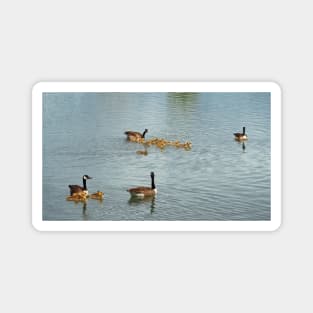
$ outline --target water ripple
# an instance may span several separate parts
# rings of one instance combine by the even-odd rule
[[[54,220],[265,220],[270,218],[270,98],[268,93],[150,93],[67,94],[45,94],[43,116],[44,121],[43,136],[43,219]],[[158,137],[170,140],[191,141],[193,145],[190,151],[168,147],[161,151],[155,147],[148,147],[146,156],[136,154],[136,151],[145,149],[141,144],[127,142],[123,133],[127,130],[142,131],[148,127],[147,138]],[[104,201],[89,200],[85,205],[64,201],[68,191],[67,184],[82,184],[83,173],[95,177],[87,183],[89,190],[93,192],[100,190],[105,192]],[[130,200],[127,188],[139,185],[150,185],[150,171],[155,171],[158,194],[153,200],[135,201]],[[233,140],[233,132],[242,131],[242,126],[246,126],[249,139],[244,145]]]

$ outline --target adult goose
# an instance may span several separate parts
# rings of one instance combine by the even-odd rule
[[[238,140],[244,140],[248,139],[248,137],[245,131],[245,127],[243,127],[243,132],[241,133],[234,133],[235,139]]]
[[[132,131],[125,131],[124,133],[127,137],[127,139],[131,141],[133,140],[140,139],[144,139],[145,137],[145,135],[148,131],[148,129],[145,129],[143,132],[143,133]]]
[[[150,173],[151,179],[151,187],[147,187],[141,186],[133,188],[131,188],[127,190],[131,195],[133,197],[143,198],[149,196],[154,196],[157,192],[157,191],[154,180],[154,172],[152,172]]]
[[[70,195],[82,193],[86,195],[88,195],[88,191],[86,181],[87,179],[91,179],[93,178],[87,175],[85,175],[82,177],[83,181],[83,186],[75,185],[68,185],[68,186],[70,189]]]

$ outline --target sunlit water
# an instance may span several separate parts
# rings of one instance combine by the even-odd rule
[[[270,220],[270,93],[45,93],[43,101],[43,220]],[[169,140],[192,141],[192,149],[187,151],[173,147],[166,147],[163,152],[155,146],[148,148],[148,155],[138,155],[135,151],[144,149],[141,144],[126,142],[124,130],[133,130],[142,132],[145,128],[149,129],[145,139],[156,137]],[[103,201],[89,199],[86,204],[66,201],[66,197],[69,193],[68,184],[82,184],[82,176],[86,173],[94,178],[86,182],[90,193],[100,190],[105,193]],[[158,193],[156,197],[137,201],[130,199],[128,188],[142,185],[150,187],[150,171],[155,171],[155,180]],[[242,131],[244,125],[249,138],[244,145],[234,140],[233,133]]]

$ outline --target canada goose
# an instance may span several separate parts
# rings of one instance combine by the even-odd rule
[[[238,140],[246,140],[248,137],[246,133],[245,132],[245,127],[243,127],[243,133],[234,133],[235,139]]]
[[[150,173],[151,179],[151,187],[141,187],[143,186],[128,189],[127,191],[131,194],[132,197],[138,197],[142,198],[146,196],[153,196],[158,193],[154,182],[154,172],[152,172]]]
[[[131,141],[136,141],[136,139],[144,139],[145,137],[145,135],[148,131],[148,129],[145,129],[143,133],[131,131],[125,131],[124,134],[127,135],[127,139]]]
[[[90,198],[93,199],[99,200],[103,200],[103,197],[104,193],[100,191],[97,191],[97,192],[90,195]]]
[[[88,195],[88,191],[87,187],[86,182],[87,179],[91,179],[93,178],[87,175],[84,175],[82,179],[83,179],[83,187],[78,185],[68,185],[68,186],[70,189],[70,193],[71,197],[74,193],[79,193],[83,192],[86,195]]]
[[[78,193],[73,193],[71,196],[67,196],[66,200],[69,201],[81,202],[85,202],[87,200],[87,196],[84,192],[80,192]]]

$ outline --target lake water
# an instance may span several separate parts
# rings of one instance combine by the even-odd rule
[[[43,99],[43,220],[49,220],[270,220],[270,158],[270,93],[45,93]],[[126,141],[125,130],[142,131],[146,128],[149,130],[145,139],[156,137],[184,142],[192,141],[192,149],[187,151],[173,147],[167,147],[162,151],[154,146],[147,148],[148,155],[138,155],[135,151],[144,149],[141,144]],[[99,190],[104,192],[104,201],[88,199],[86,204],[66,201],[66,197],[69,193],[68,184],[82,185],[82,177],[85,173],[94,178],[86,182],[90,194]],[[150,171],[155,172],[155,181],[158,192],[156,197],[136,201],[131,199],[127,189],[135,186],[151,186]],[[233,132],[241,132],[244,125],[249,138],[244,144],[234,140]]]

